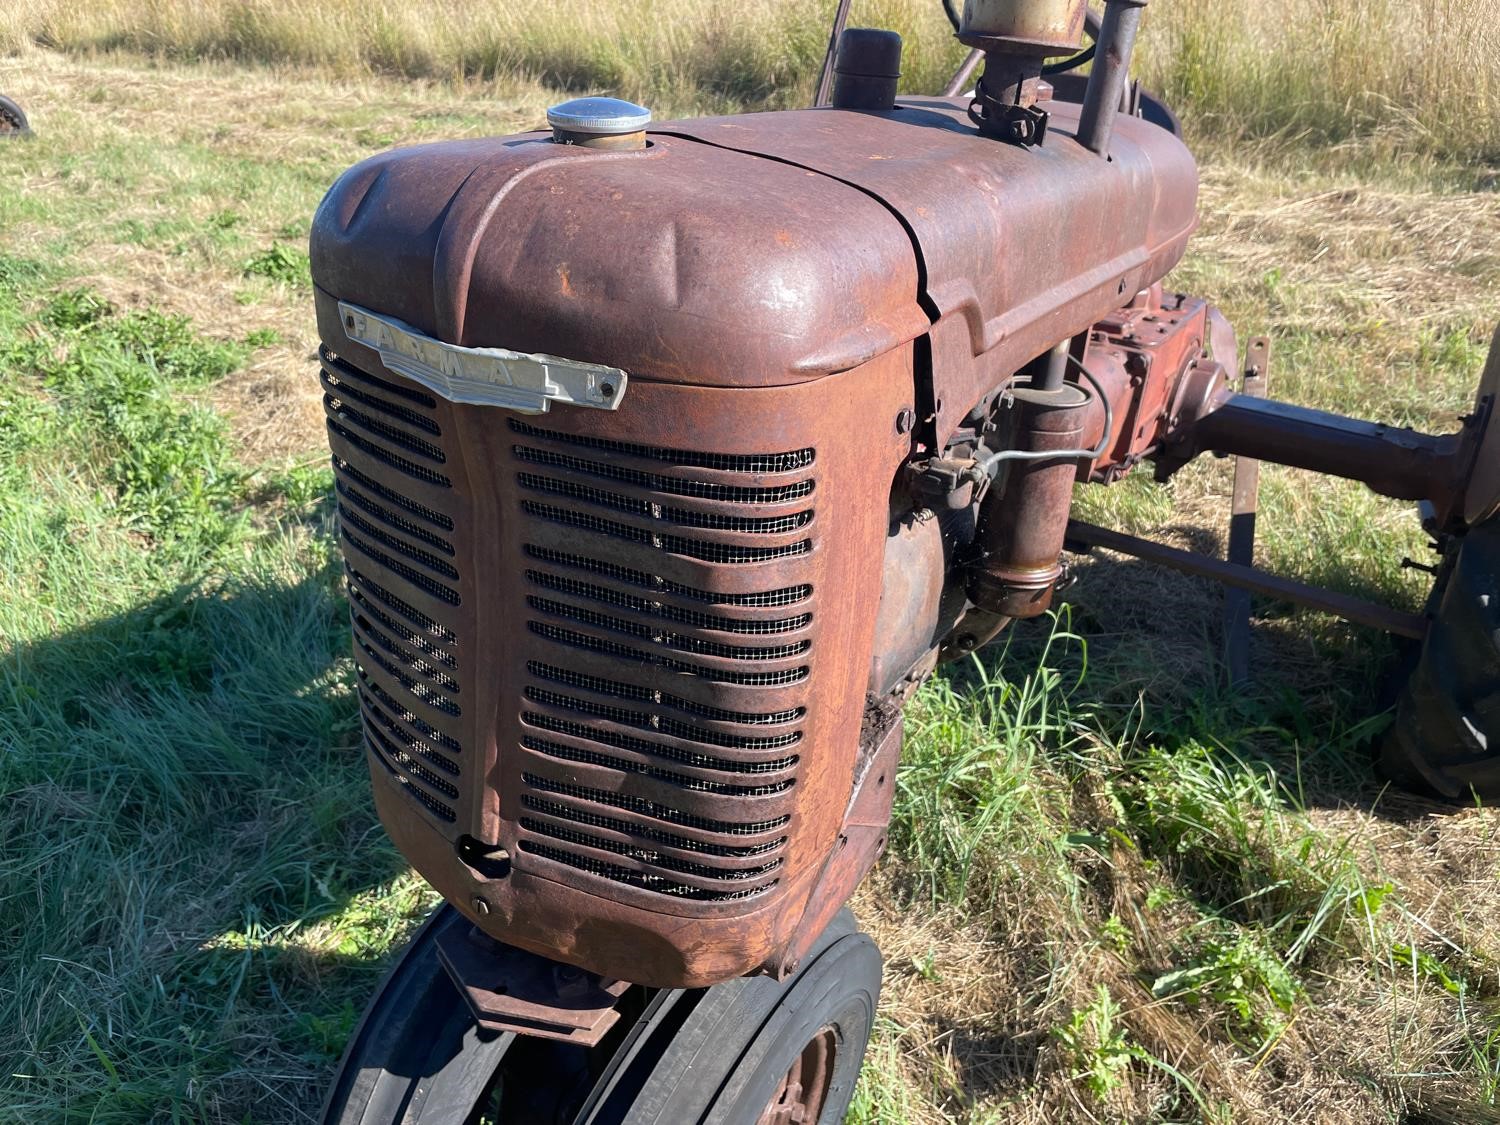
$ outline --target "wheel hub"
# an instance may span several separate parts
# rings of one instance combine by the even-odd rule
[[[789,1069],[759,1120],[758,1125],[817,1125],[827,1098],[838,1050],[838,1032],[831,1026],[824,1026],[804,1047]]]

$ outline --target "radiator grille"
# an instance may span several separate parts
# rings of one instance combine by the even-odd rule
[[[707,706],[675,697],[661,690],[630,684],[624,684],[531,662],[527,669],[535,677],[607,695],[667,706],[715,721],[748,725],[774,725],[792,722],[804,717],[805,709],[801,707],[763,714],[736,712]]]
[[[539,776],[527,774],[522,779],[533,790],[576,798],[589,804],[614,808],[636,813],[646,818],[720,834],[730,837],[759,835],[784,827],[789,821],[789,815],[765,821],[745,823],[713,820],[641,798],[632,797],[571,784],[555,782]]]
[[[814,449],[733,454],[570,435],[499,413],[508,432],[491,477],[476,484],[499,493],[503,549],[524,553],[524,565],[488,582],[513,627],[487,646],[520,680],[501,704],[498,770],[468,758],[469,727],[492,701],[473,690],[469,598],[475,561],[454,476],[466,463],[454,441],[452,408],[392,374],[369,375],[325,351],[322,378],[357,662],[357,690],[366,750],[420,814],[452,834],[471,831],[481,803],[469,789],[502,778],[501,809],[517,863],[601,895],[646,893],[707,906],[769,894],[784,875],[815,666],[818,601],[813,579],[819,526]]]
[[[730,773],[776,772],[796,764],[797,758],[793,756],[766,762],[741,762],[681,749],[620,732],[600,729],[569,719],[563,719],[536,712],[524,712],[523,717],[529,725],[537,729],[576,738],[584,742],[624,750],[642,755]],[[524,739],[522,743],[528,745],[534,740]]]
[[[601,881],[698,902],[729,902],[764,894],[777,885],[800,765],[798,754],[811,686],[816,596],[810,580],[816,523],[813,449],[748,455],[683,450],[555,433],[530,423],[511,419],[513,465],[528,566],[524,573],[529,647],[521,715],[527,766],[522,772],[520,851]]]
[[[529,569],[526,575],[529,581],[544,588],[564,595],[623,608],[643,616],[652,616],[708,630],[753,635],[774,635],[800,630],[809,624],[812,615],[804,613],[791,618],[769,619],[764,616],[748,619],[722,617],[680,607],[570,578]]]
[[[785,453],[736,455],[659,448],[606,439],[555,433],[513,418],[509,426],[514,433],[528,437],[546,439],[549,443],[616,454],[678,466],[695,467],[745,474],[772,474],[803,470],[814,464],[815,450],[807,449]]]
[[[561,567],[577,569],[674,596],[717,605],[769,608],[795,605],[811,597],[812,586],[804,585],[761,593],[740,594],[703,590],[669,581],[661,576],[547,548],[527,544],[526,553],[532,558]]]
[[[662,781],[689,791],[721,794],[728,796],[760,796],[783,792],[794,784],[791,779],[771,785],[748,786],[717,782],[683,774],[633,760],[545,740],[525,737],[521,744],[526,748],[560,760],[595,765],[624,774],[636,774]],[[678,761],[678,756],[664,753],[669,760]],[[657,748],[648,746],[642,753],[650,753]],[[788,767],[797,763],[794,758],[787,760]]]
[[[773,546],[762,546],[728,542],[709,541],[664,534],[611,520],[586,512],[526,500],[522,506],[528,516],[555,522],[574,528],[648,546],[663,551],[714,563],[745,564],[775,560],[810,553],[812,546],[811,540]]]
[[[362,372],[324,350],[322,372],[348,595],[354,633],[360,710],[366,748],[419,810],[446,825],[456,824],[463,777],[464,748],[458,723],[463,691],[453,609],[461,603],[451,480],[435,467],[446,463],[437,401],[423,391]]]

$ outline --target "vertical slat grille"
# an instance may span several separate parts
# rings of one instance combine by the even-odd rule
[[[671,449],[562,434],[512,418],[514,476],[525,555],[526,681],[518,704],[524,732],[519,852],[602,881],[696,902],[728,902],[764,894],[776,886],[786,845],[812,677],[815,590],[810,580],[817,525],[813,450],[745,455]]]
[[[446,463],[437,401],[420,389],[363,372],[324,350],[322,375],[353,628],[365,746],[422,812],[447,825],[456,824],[463,777],[463,746],[458,725],[464,696],[457,632],[448,623],[461,600],[451,481],[438,467]]]

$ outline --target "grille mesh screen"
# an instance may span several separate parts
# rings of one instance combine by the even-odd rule
[[[813,592],[809,584],[760,593],[741,594],[703,590],[670,581],[658,575],[619,566],[611,563],[527,544],[525,551],[532,558],[562,567],[582,570],[655,591],[716,605],[741,606],[755,608],[770,608],[794,605],[807,600]]]
[[[815,528],[813,450],[745,455],[681,450],[555,433],[514,419],[509,425],[525,442],[511,447],[523,526],[537,526],[536,540],[527,543],[526,606],[536,659],[528,659],[522,723],[535,732],[521,741],[536,756],[523,776],[522,806],[538,815],[521,819],[521,851],[615,883],[696,901],[733,901],[774,887],[786,837],[745,843],[785,826],[801,759],[790,751],[803,738],[816,601],[809,574],[813,540],[787,537]],[[625,564],[620,556],[644,547],[693,561],[693,581],[679,580],[674,562],[651,570]],[[676,799],[654,800],[619,790],[629,777],[644,778]],[[738,571],[769,563],[776,577],[748,590]],[[546,525],[571,529],[564,546]],[[741,639],[781,639],[773,644],[743,643]]]
[[[480,489],[499,486],[504,539],[518,543],[528,559],[522,572],[492,586],[514,614],[515,628],[497,641],[524,679],[502,704],[501,724],[521,737],[498,747],[500,775],[517,788],[516,857],[597,894],[656,894],[684,902],[725,903],[766,894],[776,886],[785,858],[814,669],[818,605],[812,577],[818,529],[814,449],[732,454],[557,433],[534,421],[505,417],[514,442]],[[460,832],[477,806],[467,790],[495,775],[465,758],[464,702],[489,710],[485,692],[472,701],[466,642],[469,556],[450,467],[466,463],[450,440],[447,406],[396,376],[373,376],[325,353],[322,378],[355,639],[359,700],[366,748],[419,813]]]
[[[463,745],[457,724],[462,671],[455,630],[443,622],[460,602],[452,513],[438,508],[451,503],[451,481],[431,466],[446,462],[436,400],[421,390],[368,374],[324,352],[322,376],[328,424],[334,445],[333,464],[340,530],[346,557],[345,575],[354,629],[360,708],[366,748],[419,809],[444,824],[455,824],[462,790]],[[416,483],[420,497],[393,481],[393,473]]]

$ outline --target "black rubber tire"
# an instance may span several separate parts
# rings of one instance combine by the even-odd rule
[[[853,1096],[870,1035],[880,994],[882,959],[873,941],[846,922],[842,933],[825,935],[825,944],[788,980],[780,983],[763,978],[748,978],[710,989],[679,1030],[622,1120],[627,1125],[754,1125],[766,1111],[782,1080],[811,1040],[830,1027],[837,1045],[827,1091],[816,1125],[838,1125],[843,1122]]]
[[[1500,799],[1500,520],[1489,520],[1454,542],[1435,589],[1430,626],[1411,674],[1399,696],[1395,721],[1379,746],[1379,767],[1385,777],[1402,788],[1454,802]]]
[[[327,1125],[430,1125],[437,1122],[459,1125],[470,1120],[515,1037],[481,1033],[436,956],[436,938],[447,926],[468,925],[452,907],[444,905],[417,933],[382,983],[350,1041],[319,1119]]]
[[[446,927],[468,924],[446,905],[416,935],[383,983],[350,1041],[320,1118],[324,1125],[469,1125],[501,1103],[500,1125],[552,1125],[577,1119],[595,1125],[692,1125],[753,1125],[808,1040],[828,1024],[837,1028],[839,1044],[824,1110],[817,1120],[833,1125],[844,1119],[867,1044],[880,987],[881,962],[878,950],[845,910],[829,927],[797,973],[784,982],[748,977],[706,990],[650,992],[642,1012],[594,1051],[477,1031],[465,1005],[435,957],[436,936]]]
[[[0,138],[24,136],[30,135],[31,131],[26,115],[19,105],[7,97],[0,95]]]

